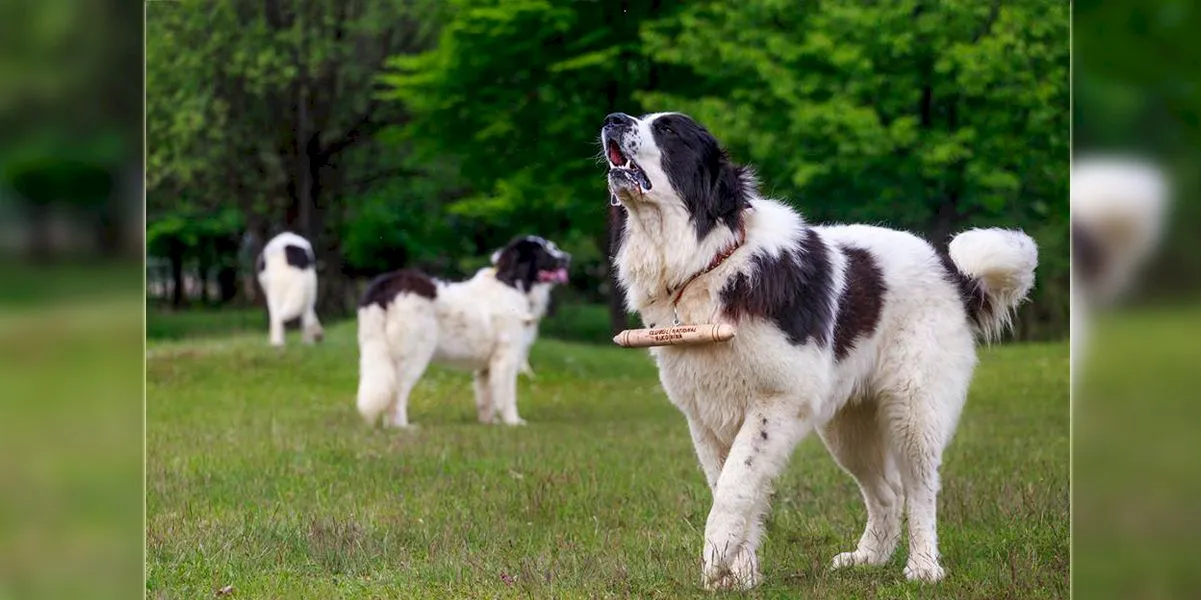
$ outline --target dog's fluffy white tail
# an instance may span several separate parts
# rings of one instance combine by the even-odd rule
[[[1011,325],[1014,310],[1023,302],[1034,285],[1038,256],[1037,246],[1033,239],[1021,231],[991,228],[969,230],[954,236],[948,247],[948,255],[962,280],[961,289],[968,315],[978,336],[990,342],[999,338]]]
[[[1070,198],[1072,237],[1072,294],[1081,293],[1079,300],[1091,306],[1103,306],[1115,301],[1131,288],[1139,270],[1153,254],[1162,236],[1170,201],[1170,185],[1166,175],[1156,165],[1131,158],[1097,156],[1076,159],[1072,168]]]
[[[386,324],[386,310],[374,303],[358,309],[358,340],[360,356],[360,375],[357,400],[357,408],[369,425],[374,425],[381,414],[385,412],[391,404],[395,395],[396,379],[395,364],[387,341]]]

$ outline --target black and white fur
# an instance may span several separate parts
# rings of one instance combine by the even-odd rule
[[[867,525],[855,548],[833,558],[834,567],[886,563],[900,540],[903,508],[907,508],[910,538],[906,577],[932,582],[944,577],[938,550],[935,519],[941,457],[955,430],[976,362],[975,340],[999,337],[1033,285],[1038,252],[1032,239],[1019,231],[975,228],[953,237],[945,254],[910,233],[865,225],[813,226],[785,204],[763,197],[749,168],[734,163],[709,132],[684,114],[662,113],[635,118],[621,113],[607,116],[600,135],[609,164],[608,190],[628,212],[614,261],[629,306],[650,328],[673,322],[672,295],[734,241],[745,225],[745,243],[716,268],[691,282],[677,306],[683,324],[725,322],[735,325],[738,335],[729,343],[651,348],[665,392],[687,418],[695,449],[714,498],[704,533],[703,585],[713,588],[749,588],[760,581],[757,553],[772,484],[803,437],[815,430],[839,464],[858,481],[868,510]]]
[[[285,345],[285,322],[301,318],[302,339],[305,344],[323,340],[323,330],[315,310],[317,298],[317,279],[314,253],[310,241],[292,232],[283,232],[273,238],[265,245],[256,262],[259,282],[265,296],[269,317],[269,341],[272,346],[281,347]]]
[[[556,284],[565,282],[570,256],[545,239],[534,236],[517,237],[494,255],[494,266],[480,270],[472,279],[461,282],[442,282],[414,270],[402,270],[380,276],[370,283],[360,302],[358,313],[358,338],[360,353],[360,376],[356,407],[370,425],[382,416],[386,425],[408,428],[407,402],[411,391],[431,361],[474,372],[478,421],[491,424],[496,416],[507,425],[525,424],[518,414],[516,402],[516,376],[526,360],[531,343],[530,328],[535,328],[544,311],[550,290]]]

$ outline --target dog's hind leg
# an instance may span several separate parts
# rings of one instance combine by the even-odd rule
[[[285,321],[279,299],[274,295],[267,295],[267,302],[269,325],[269,342],[272,347],[282,348],[285,344]]]
[[[323,329],[315,311],[315,307],[317,299],[317,284],[315,271],[310,270],[305,273],[302,283],[305,299],[304,309],[301,315],[302,333],[302,341],[307,344],[321,342],[324,337]]]
[[[409,347],[410,351],[396,361],[396,395],[387,423],[390,426],[402,428],[411,426],[407,413],[408,400],[413,389],[428,366],[433,354],[433,348],[428,349],[416,347]]]
[[[311,344],[317,342],[321,342],[324,336],[322,327],[315,312],[314,308],[311,304],[305,311],[302,316],[302,341],[307,344]]]
[[[269,311],[269,342],[272,347],[282,348],[285,344],[285,330],[284,321],[279,316],[277,312]]]
[[[477,416],[480,423],[488,424],[492,423],[494,416],[494,407],[491,392],[491,386],[489,378],[490,372],[486,369],[474,372],[474,385],[475,399],[477,410]]]
[[[430,363],[438,347],[439,329],[432,302],[420,297],[409,295],[397,299],[388,311],[388,321],[387,325],[392,357],[395,363],[395,398],[387,419],[387,424],[394,427],[407,427],[411,425],[408,419],[407,407],[410,394]]]
[[[882,425],[878,419],[878,410],[874,399],[866,399],[861,402],[845,406],[832,420],[819,430],[819,435],[838,464],[857,480],[866,506],[867,516],[866,526],[855,550],[839,554],[833,558],[833,568],[861,565],[881,565],[887,562],[895,550],[901,536],[904,496],[901,476],[891,452]]]
[[[966,370],[949,368],[945,372],[919,384],[912,381],[894,390],[892,397],[884,399],[881,408],[883,420],[886,424],[891,450],[899,468],[905,493],[909,534],[909,554],[904,572],[908,579],[930,582],[940,581],[946,574],[941,565],[937,536],[936,515],[937,497],[940,490],[940,468],[943,451],[952,437],[967,391],[967,379],[960,377]],[[970,366],[965,373],[970,379]]]

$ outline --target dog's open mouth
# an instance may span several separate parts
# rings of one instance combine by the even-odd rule
[[[559,268],[552,270],[542,270],[538,271],[538,281],[544,283],[551,283],[562,284],[568,282],[568,274],[566,268]]]
[[[622,188],[633,188],[644,194],[652,190],[652,184],[643,170],[631,159],[624,155],[618,142],[612,139],[606,139],[606,154],[610,169],[608,174],[610,186],[615,191]]]

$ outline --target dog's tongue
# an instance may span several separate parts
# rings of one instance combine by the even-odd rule
[[[539,279],[544,282],[565,283],[569,280],[566,268],[560,268],[553,271],[539,271]]]

